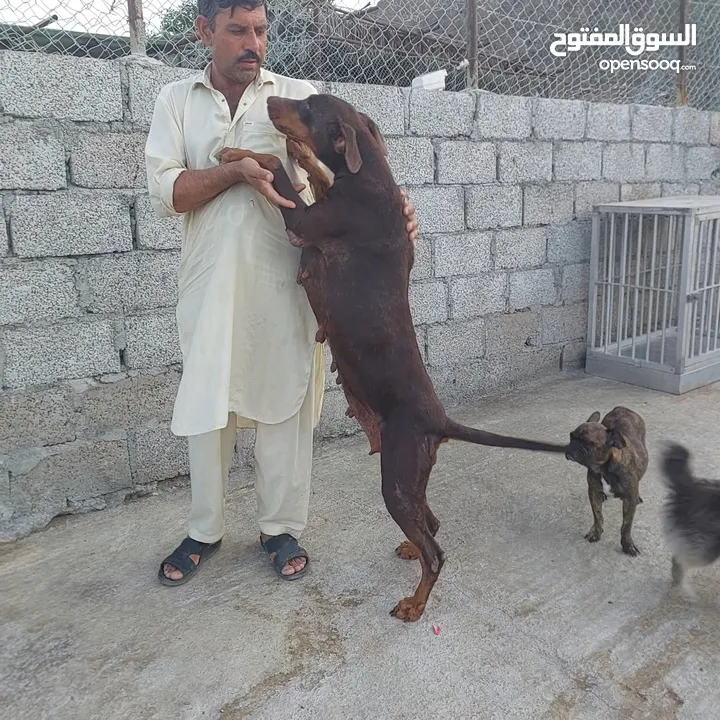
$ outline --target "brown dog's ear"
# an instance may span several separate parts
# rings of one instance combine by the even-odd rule
[[[357,142],[356,131],[349,125],[341,121],[339,124],[340,132],[333,142],[334,146],[336,152],[344,155],[348,169],[351,173],[356,174],[360,169],[362,162]]]
[[[627,446],[624,439],[616,430],[611,430],[608,434],[607,445],[612,448],[622,449]]]
[[[595,423],[600,421],[600,412],[596,411],[588,418],[587,422],[590,423]]]
[[[379,145],[384,155],[387,155],[387,148],[385,140],[377,125],[369,116],[364,113],[359,113],[366,124],[371,134]]]

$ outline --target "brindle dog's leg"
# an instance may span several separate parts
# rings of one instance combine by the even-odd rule
[[[638,498],[636,492],[627,497],[623,497],[623,519],[621,527],[621,544],[623,552],[629,556],[634,557],[640,554],[639,550],[632,540],[631,533],[636,507],[638,503]]]
[[[591,529],[584,537],[590,542],[598,542],[603,532],[603,519],[602,504],[607,498],[603,490],[602,479],[600,475],[588,470],[587,478],[588,486],[588,495],[594,519],[594,523]]]
[[[427,519],[425,491],[432,465],[430,455],[427,451],[427,438],[416,433],[409,419],[390,417],[381,430],[381,456],[382,490],[386,506],[391,515],[413,545],[419,549],[422,572],[422,578],[413,595],[400,601],[390,613],[397,618],[406,621],[416,621],[422,616],[429,596],[444,564],[444,554],[432,535]]]

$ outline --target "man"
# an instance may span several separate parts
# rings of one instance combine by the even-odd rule
[[[251,159],[219,165],[216,156],[223,147],[240,147],[280,157],[306,203],[313,201],[305,173],[288,158],[284,138],[270,123],[265,104],[270,95],[301,99],[317,91],[308,83],[276,75],[262,68],[267,46],[267,20],[264,0],[199,0],[196,27],[200,39],[212,51],[212,60],[201,75],[164,86],[157,99],[146,148],[149,196],[159,217],[184,215],[184,221],[176,313],[184,367],[171,424],[172,433],[188,437],[192,501],[187,538],[162,562],[157,575],[166,586],[185,583],[219,547],[225,530],[224,510],[225,490],[238,427],[255,427],[256,492],[260,541],[280,578],[294,580],[307,573],[309,556],[297,542],[307,522],[314,429],[319,420],[324,388],[323,347],[315,341],[316,322],[303,288],[296,283],[300,253],[289,244],[279,206],[294,207],[272,189],[273,176]],[[404,200],[409,240],[416,243],[417,225],[412,204]]]

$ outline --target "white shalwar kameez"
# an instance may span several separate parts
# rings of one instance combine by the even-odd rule
[[[322,346],[315,341],[317,324],[304,290],[296,281],[300,252],[289,243],[280,211],[247,183],[238,183],[197,210],[185,213],[178,283],[177,322],[184,369],[170,427],[175,435],[188,436],[192,493],[189,535],[200,542],[215,542],[224,534],[224,494],[235,441],[235,427],[255,427],[256,484],[260,530],[272,536],[287,532],[298,538],[306,523],[310,485],[313,427],[318,424],[323,400],[324,372]],[[209,65],[200,75],[164,86],[158,96],[146,148],[149,197],[159,217],[178,215],[173,204],[173,185],[182,171],[206,169],[218,165],[216,154],[224,147],[236,147],[279,156],[292,180],[306,184],[307,176],[287,155],[284,136],[274,128],[267,114],[266,101],[271,95],[301,99],[317,92],[311,84],[261,70],[256,80],[247,88],[232,119],[224,96],[211,86]],[[306,202],[313,201],[309,187],[301,194]]]

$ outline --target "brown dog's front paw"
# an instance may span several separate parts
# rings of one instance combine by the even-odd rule
[[[413,544],[408,541],[403,541],[395,550],[396,554],[402,559],[407,560],[416,560],[420,558],[420,554],[417,548]]]
[[[405,622],[414,622],[420,619],[425,609],[425,604],[417,604],[413,597],[409,597],[400,601],[390,613],[394,617]]]
[[[641,554],[639,550],[632,540],[626,541],[622,540],[621,543],[623,553],[624,553],[632,557],[635,557]]]
[[[597,542],[600,540],[603,531],[595,527],[593,527],[584,537],[587,541],[592,543]]]
[[[238,149],[236,148],[225,147],[217,153],[216,157],[218,161],[221,165],[226,164],[235,160],[242,159],[238,157]]]

